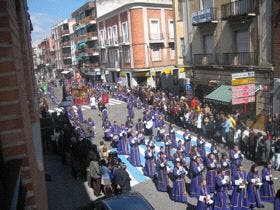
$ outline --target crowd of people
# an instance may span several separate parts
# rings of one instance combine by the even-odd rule
[[[118,158],[118,154],[130,155],[128,159],[134,167],[143,167],[143,174],[154,179],[157,189],[162,192],[168,192],[173,201],[187,203],[187,195],[197,198],[197,209],[232,209],[263,208],[264,202],[279,202],[275,197],[274,182],[277,178],[273,176],[270,160],[271,139],[279,139],[277,116],[271,120],[268,126],[266,135],[257,133],[243,125],[241,113],[228,114],[224,112],[217,112],[212,106],[201,102],[196,98],[190,101],[183,97],[179,97],[163,91],[157,91],[150,87],[144,86],[135,87],[129,90],[121,86],[112,91],[109,85],[97,84],[95,88],[104,91],[111,91],[113,97],[127,102],[128,116],[125,123],[119,124],[115,120],[112,124],[109,119],[109,113],[104,104],[98,103],[102,118],[102,126],[104,130],[104,139],[112,142],[112,146],[117,151],[108,153],[108,147],[101,140],[98,148],[92,145],[95,131],[95,125],[92,119],[84,120],[80,113],[70,108],[58,117],[53,114],[55,130],[51,138],[54,143],[53,148],[54,152],[60,151],[63,161],[67,160],[66,153],[71,154],[71,158],[73,175],[77,178],[87,176],[89,185],[93,187],[95,196],[99,196],[102,189],[105,196],[130,191],[130,179],[124,163]],[[244,156],[254,159],[261,150],[261,161],[266,164],[260,173],[257,165],[253,165],[247,174],[244,169],[242,163]],[[186,128],[182,139],[177,142],[174,122],[179,122]],[[219,152],[216,140],[227,143],[231,149],[228,154]],[[144,166],[141,165],[139,148],[141,144],[146,145]],[[139,109],[144,109],[143,118],[135,120],[134,111],[135,107]],[[213,140],[210,152],[205,151],[206,139]],[[156,143],[161,141],[164,145],[157,152]],[[190,130],[198,133],[197,138],[192,137]],[[186,178],[190,178],[190,187],[186,188]],[[173,183],[170,191],[169,183],[170,178]],[[254,142],[254,149],[250,146],[250,142]],[[166,120],[172,123],[166,126]],[[98,94],[97,90],[91,95]],[[228,191],[232,192],[230,198]],[[242,150],[240,152],[238,144]]]

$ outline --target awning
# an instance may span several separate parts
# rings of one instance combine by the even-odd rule
[[[231,86],[227,85],[222,85],[216,89],[206,96],[206,98],[205,98],[207,101],[221,104],[226,105],[231,104],[232,97],[232,93]]]
[[[64,74],[67,74],[71,71],[67,70],[65,70],[60,73]]]
[[[185,72],[185,68],[179,68],[179,72],[181,73]]]
[[[170,74],[172,74],[172,70],[170,69],[165,69],[160,72],[163,73],[167,75]]]
[[[133,75],[135,77],[150,77],[150,72],[148,71],[144,71],[142,72],[134,72]]]

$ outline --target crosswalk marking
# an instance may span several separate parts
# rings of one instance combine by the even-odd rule
[[[111,99],[110,97],[109,102],[107,105],[113,106],[114,105],[118,105],[126,103],[125,102],[112,98]]]

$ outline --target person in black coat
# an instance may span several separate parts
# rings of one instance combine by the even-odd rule
[[[115,169],[114,173],[113,174],[113,183],[115,194],[119,194],[131,191],[131,187],[130,182],[131,180],[127,171],[126,172],[126,167],[123,163],[119,163],[119,167]]]

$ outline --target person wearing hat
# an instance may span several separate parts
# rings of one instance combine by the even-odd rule
[[[227,187],[230,182],[230,177],[226,175],[225,170],[221,169],[219,169],[215,178],[215,184],[216,182],[215,188],[216,192],[214,195],[214,210],[221,210],[219,209],[225,210],[229,210],[230,208],[229,203],[229,199],[228,194]]]
[[[173,201],[178,202],[187,203],[187,196],[185,184],[185,176],[187,173],[184,168],[180,163],[180,160],[176,160],[174,169],[173,170],[173,175],[174,179],[172,191],[171,197]]]

